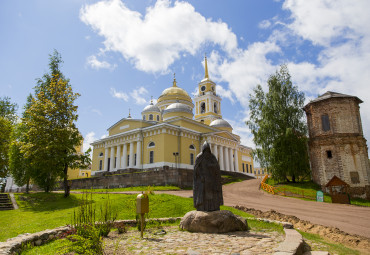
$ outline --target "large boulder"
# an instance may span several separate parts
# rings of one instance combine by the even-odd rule
[[[202,211],[191,211],[185,214],[180,223],[180,228],[191,232],[214,233],[224,233],[238,231],[244,231],[248,230],[247,220],[226,210],[221,210],[219,211],[206,212]]]

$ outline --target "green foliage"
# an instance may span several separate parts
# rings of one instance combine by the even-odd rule
[[[88,192],[115,192],[134,191],[147,191],[148,189],[152,189],[150,190],[155,191],[180,190],[180,188],[176,186],[137,186],[133,187],[117,188],[97,189],[85,190]],[[81,191],[79,190],[73,190],[76,191]]]
[[[54,54],[50,56],[50,73],[45,74],[42,79],[38,79],[34,97],[32,97],[21,121],[27,126],[26,137],[27,143],[23,143],[20,151],[24,151],[24,155],[29,159],[33,168],[37,169],[37,171],[33,171],[32,178],[38,186],[49,192],[55,185],[58,178],[64,178],[65,192],[65,196],[69,196],[69,188],[67,180],[67,173],[68,167],[73,168],[83,168],[90,164],[89,151],[86,155],[77,153],[76,148],[82,144],[82,137],[75,124],[78,118],[77,111],[77,106],[73,104],[79,96],[79,93],[74,93],[68,79],[64,77],[59,68],[62,62],[60,54],[54,50]]]
[[[250,106],[250,120],[246,122],[254,136],[254,141],[257,147],[253,152],[254,157],[258,159],[262,167],[266,168],[271,173],[273,178],[277,180],[287,180],[288,175],[292,177],[293,183],[297,177],[306,177],[309,173],[309,166],[306,135],[307,129],[304,119],[303,105],[305,96],[303,92],[299,92],[297,87],[292,85],[291,77],[286,66],[283,65],[278,72],[268,78],[268,85],[269,91],[265,93],[260,84],[255,88],[253,95],[250,95],[249,108]]]
[[[0,99],[0,178],[4,178],[8,175],[9,167],[9,157],[8,155],[11,142],[11,136],[12,130],[17,118],[16,113],[17,105],[10,102],[10,98],[6,97]]]

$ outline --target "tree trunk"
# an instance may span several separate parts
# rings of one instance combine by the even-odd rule
[[[294,173],[292,176],[292,182],[295,183],[296,183],[296,179]]]
[[[28,177],[26,185],[26,192],[28,195],[29,191],[29,186],[30,180]]]
[[[63,180],[64,186],[64,197],[68,197],[70,194],[70,188],[68,182],[68,177],[67,173],[68,169],[68,165],[66,164],[65,163],[64,170],[64,182]]]

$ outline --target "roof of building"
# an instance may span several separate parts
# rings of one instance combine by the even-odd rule
[[[328,91],[327,92],[315,99],[309,102],[307,105],[313,103],[325,100],[332,98],[354,98],[360,102],[358,103],[362,103],[363,101],[357,97],[355,96],[348,95],[336,92]]]
[[[160,110],[157,106],[152,103],[154,102],[152,102],[144,108],[142,112],[142,113],[149,112],[160,112]]]
[[[232,127],[226,120],[222,119],[215,119],[217,120],[213,120],[210,124],[211,127],[223,127],[232,128]]]
[[[165,113],[174,112],[183,112],[192,113],[192,109],[187,105],[182,103],[174,103],[170,105],[164,110],[164,115]]]
[[[188,101],[192,103],[192,100],[188,93],[183,89],[177,86],[176,80],[174,77],[173,86],[166,89],[165,89],[159,97],[157,102],[161,102],[170,99],[172,99],[176,98],[181,99]]]

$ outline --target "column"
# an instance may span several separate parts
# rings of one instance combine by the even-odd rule
[[[107,146],[105,149],[104,167],[104,171],[108,171],[108,153],[109,151]]]
[[[238,154],[238,150],[236,149],[235,148],[234,153],[235,157],[234,155],[235,161],[235,171],[238,172],[239,172],[239,167]]]
[[[220,168],[221,170],[225,170],[224,166],[223,153],[224,153],[223,146],[220,146],[219,149],[220,149],[219,156],[219,160]]]
[[[123,147],[123,155],[122,168],[125,169],[127,168],[127,143],[125,143]]]
[[[233,154],[233,149],[231,148],[229,148],[229,152],[230,154],[229,159],[230,167],[230,171],[234,171],[234,163],[233,165],[234,161]]]
[[[129,156],[130,154],[129,159],[129,168],[133,168],[134,164],[134,151],[133,153],[134,147],[134,143],[132,142],[130,142],[130,151]]]
[[[121,147],[122,149],[121,145],[118,145],[117,148],[117,161],[116,168],[117,170],[121,168]]]
[[[218,160],[219,156],[218,158],[218,151],[217,147],[218,147],[215,143],[214,147],[214,151],[213,154],[214,154],[217,160]]]
[[[137,141],[137,147],[136,153],[137,155],[136,166],[139,170],[141,167],[141,141]]]
[[[229,149],[226,147],[224,147],[225,157],[225,171],[230,171],[229,155]]]
[[[114,167],[115,159],[114,146],[111,147],[110,158],[110,167],[109,171],[113,171]]]

